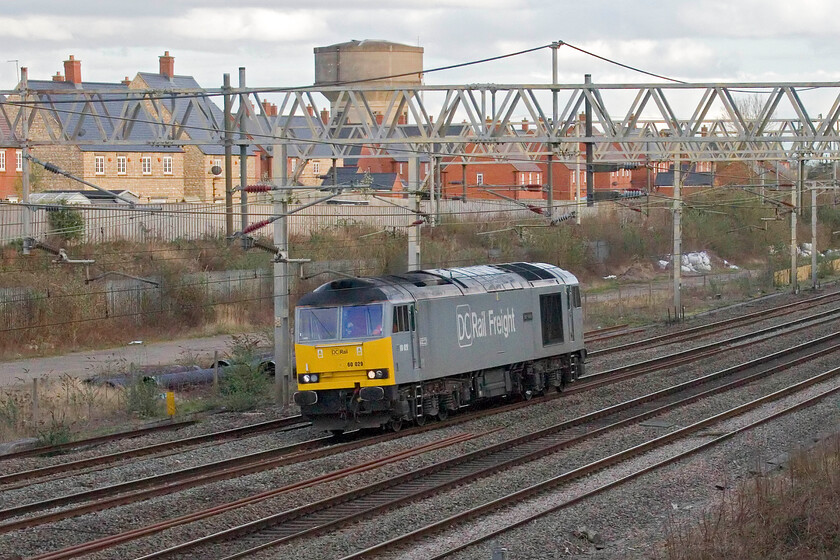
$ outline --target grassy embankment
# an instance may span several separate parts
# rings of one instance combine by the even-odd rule
[[[840,436],[834,436],[813,449],[794,454],[785,472],[771,476],[758,476],[743,482],[735,492],[727,495],[720,505],[705,513],[699,524],[675,526],[671,530],[662,555],[666,560],[711,560],[726,559],[749,560],[826,560],[840,558]]]

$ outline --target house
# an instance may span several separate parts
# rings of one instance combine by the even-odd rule
[[[324,175],[321,184],[324,190],[334,186],[346,188],[371,191],[386,194],[398,193],[404,190],[404,186],[397,173],[386,173],[361,171],[355,166],[345,166],[331,169]]]
[[[0,200],[10,200],[17,201],[19,196],[20,180],[22,168],[21,151],[14,148],[6,148],[0,147]],[[0,119],[0,127],[3,127],[2,131],[6,136],[10,131],[4,119]],[[5,96],[0,95],[0,102],[6,101]]]
[[[702,188],[711,188],[714,184],[714,174],[712,170],[711,162],[693,162],[691,163],[682,163],[680,167],[681,173],[681,189],[686,190],[696,190]],[[671,197],[674,195],[674,163],[669,163],[667,171],[660,171],[656,174],[655,183],[655,188],[660,195]]]
[[[185,96],[179,96],[170,103],[162,103],[155,108],[149,103],[146,108],[149,113],[163,118],[168,121],[172,116],[170,112],[174,112],[174,120],[186,128],[186,135],[193,140],[208,140],[208,144],[187,145],[182,148],[183,156],[182,182],[180,198],[187,201],[220,201],[225,199],[224,162],[224,146],[210,142],[210,133],[206,128],[206,122],[199,117],[199,111],[190,111],[191,99]],[[133,90],[144,90],[151,89],[163,91],[177,89],[203,89],[192,76],[176,75],[174,71],[174,57],[167,50],[159,59],[159,73],[139,72],[127,87]],[[246,174],[249,184],[255,184],[259,179],[269,176],[270,168],[265,168],[264,161],[253,147],[249,147],[246,152]],[[234,183],[238,185],[240,176],[239,166],[240,162],[238,147],[234,149],[233,168]],[[217,122],[224,122],[224,112],[213,102],[208,104]],[[214,174],[214,167],[222,172]],[[157,111],[161,111],[163,115],[157,115]]]
[[[137,144],[103,146],[67,145],[47,145],[34,147],[31,154],[40,160],[54,164],[64,171],[102,188],[133,192],[144,202],[211,201],[224,200],[224,176],[215,172],[223,168],[223,147],[215,144],[192,146],[150,146],[151,134],[150,128],[136,124],[129,129],[128,139]],[[174,59],[167,50],[159,59],[159,74],[139,72],[132,81],[127,77],[119,82],[87,82],[82,80],[81,62],[72,55],[64,62],[64,76],[59,72],[49,80],[28,80],[28,87],[36,96],[50,94],[51,99],[71,109],[56,112],[57,116],[44,117],[50,119],[60,118],[64,127],[84,131],[86,126],[97,126],[84,115],[83,104],[73,105],[79,91],[92,90],[105,93],[89,108],[99,114],[120,114],[125,94],[133,89],[154,89],[163,91],[176,88],[202,89],[191,76],[174,75]],[[178,97],[172,106],[162,103],[154,107],[149,101],[133,117],[137,122],[156,121],[162,116],[168,120],[171,107],[176,121],[185,126],[189,138],[201,140],[210,136],[189,110],[189,99]],[[79,183],[67,177],[46,172],[35,165],[32,191],[57,190],[72,190],[79,187]],[[252,182],[263,173],[255,150],[248,148],[248,179]],[[36,120],[31,129],[33,139],[49,139],[48,123]],[[211,110],[219,121],[223,120],[221,109],[210,103]],[[234,175],[238,183],[239,157],[234,157]],[[104,130],[105,134],[112,134],[114,130]],[[7,163],[10,155],[6,149]]]

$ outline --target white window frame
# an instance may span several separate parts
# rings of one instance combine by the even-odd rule
[[[117,156],[117,175],[125,175],[127,171],[127,156]]]
[[[141,156],[141,171],[143,175],[151,175],[151,156]]]
[[[6,171],[6,152],[5,148],[0,148],[0,171]]]
[[[535,173],[536,179],[535,184],[541,184],[541,173]]]
[[[23,159],[22,152],[21,150],[16,150],[16,166],[15,170],[20,172],[21,170],[22,172],[22,163]]]
[[[525,185],[526,183],[526,178],[524,173],[520,173],[519,176],[519,184],[521,185]]]
[[[484,178],[483,173],[476,173],[476,185],[484,185]]]
[[[105,156],[94,156],[94,169],[95,175],[105,175]]]
[[[320,174],[320,161],[316,160],[312,162],[312,170],[313,174],[317,175]]]
[[[173,175],[173,160],[172,156],[164,156],[162,159],[162,167],[164,175]]]

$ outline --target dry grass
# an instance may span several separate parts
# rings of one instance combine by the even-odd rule
[[[21,383],[0,389],[0,441],[7,441],[23,437],[37,437],[47,443],[58,443],[72,439],[79,433],[91,434],[99,431],[112,430],[120,424],[130,424],[134,418],[126,410],[123,391],[114,387],[90,385],[68,375],[57,378],[38,378],[37,383],[37,413],[33,408],[33,383]]]
[[[763,560],[791,559],[806,560],[824,560],[840,558],[840,438],[836,435],[817,447],[794,455],[785,473],[768,477],[756,477],[745,482],[716,508],[706,513],[698,526],[674,526],[669,533],[663,556],[669,560],[716,560],[720,559]]]

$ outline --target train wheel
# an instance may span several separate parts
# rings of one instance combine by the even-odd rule
[[[438,412],[437,416],[436,416],[439,421],[444,421],[448,418],[449,412],[444,406],[440,406]]]
[[[415,422],[417,426],[424,426],[426,423],[426,417],[425,415],[415,416]]]
[[[399,432],[402,427],[402,418],[392,418],[387,424],[387,429],[393,432]]]

